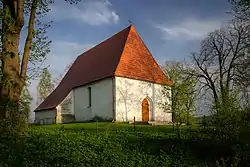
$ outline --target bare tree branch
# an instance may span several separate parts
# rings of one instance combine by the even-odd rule
[[[34,34],[34,26],[36,14],[37,4],[38,6],[38,0],[33,0],[32,4],[31,9],[28,26],[28,33],[25,44],[24,49],[24,51],[22,61],[20,75],[22,80],[23,79],[25,81],[27,69],[28,63],[31,47],[32,41]]]
[[[237,78],[244,78],[244,75],[241,73],[242,60],[245,60],[248,54],[249,40],[249,24],[245,24],[244,22],[237,20],[233,20],[229,27],[220,29],[210,33],[201,43],[201,47],[200,52],[196,54],[192,54],[192,59],[197,69],[196,73],[192,74],[197,77],[202,85],[201,89],[211,90],[213,94],[215,103],[218,99],[218,96],[222,94],[225,98],[229,97],[229,92],[241,81],[237,81]]]

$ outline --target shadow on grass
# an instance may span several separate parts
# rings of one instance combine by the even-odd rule
[[[161,126],[141,125],[137,125],[134,127],[133,125],[127,124],[121,124],[109,123],[105,123],[101,122],[103,123],[86,123],[82,124],[82,123],[71,124],[67,124],[48,126],[41,126],[43,127],[47,129],[47,128],[58,129],[64,130],[68,132],[76,133],[84,131],[85,132],[119,132],[124,131],[129,132],[133,132],[158,133],[173,133],[173,131],[171,127],[169,126]]]
[[[143,149],[141,151],[151,155],[156,155],[160,156],[161,153],[164,152],[168,154],[170,156],[172,160],[175,160],[182,161],[183,164],[187,162],[184,162],[187,160],[191,162],[198,162],[200,163],[209,162],[214,164],[217,160],[221,159],[222,157],[226,159],[226,158],[235,156],[235,154],[231,148],[231,147],[226,144],[222,141],[215,143],[211,141],[207,140],[184,139],[170,138],[152,138],[148,139],[144,139],[143,141],[137,141],[131,140],[129,143],[132,145],[138,145],[135,147],[139,147]]]
[[[5,150],[2,155],[6,163],[10,163],[14,166],[20,164],[32,166],[43,163],[53,165],[59,164],[64,165],[74,164],[74,166],[81,166],[85,163],[90,164],[93,166],[97,165],[104,166],[122,165],[124,163],[128,164],[124,166],[131,166],[136,160],[136,164],[143,163],[141,166],[147,166],[150,160],[151,167],[155,162],[158,164],[154,166],[163,166],[166,161],[173,166],[179,166],[183,164],[187,166],[191,166],[204,163],[205,162],[210,162],[210,166],[214,165],[215,161],[224,156],[227,155],[233,154],[224,142],[218,143],[214,143],[209,140],[198,140],[194,138],[178,140],[169,128],[155,127],[145,126],[139,127],[135,130],[130,126],[124,126],[124,130],[118,129],[113,126],[113,128],[107,128],[104,124],[98,128],[99,132],[96,134],[96,128],[93,126],[87,129],[80,126],[79,128],[67,127],[63,127],[59,128],[58,134],[54,133],[49,129],[39,134],[36,132],[23,142],[15,142],[15,140],[6,140],[6,145],[0,147]],[[110,163],[106,165],[100,160],[106,157],[110,159],[104,161]],[[105,132],[110,132],[105,135],[104,136]],[[164,135],[158,134],[164,132]]]

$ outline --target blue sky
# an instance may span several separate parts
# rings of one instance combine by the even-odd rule
[[[51,11],[46,18],[46,20],[53,20],[54,22],[48,32],[49,38],[52,40],[51,51],[44,65],[50,65],[50,70],[53,76],[55,77],[62,73],[67,65],[73,61],[80,54],[109,37],[115,33],[121,30],[129,25],[128,19],[132,21],[140,35],[159,64],[163,63],[166,60],[180,60],[187,59],[191,52],[199,50],[199,43],[208,32],[212,31],[228,21],[230,17],[226,12],[230,10],[230,5],[227,0],[86,0],[76,5],[67,4],[61,0],[51,6]],[[30,91],[35,98],[36,95],[36,85],[37,81],[33,81],[31,86]],[[36,108],[33,102],[32,109]]]

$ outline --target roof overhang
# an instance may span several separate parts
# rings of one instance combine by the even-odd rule
[[[36,112],[42,112],[46,110],[55,110],[57,108],[55,107],[51,107],[49,108],[38,108],[33,111]]]

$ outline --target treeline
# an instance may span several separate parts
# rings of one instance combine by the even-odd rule
[[[232,18],[227,25],[222,25],[222,27],[207,34],[200,44],[200,51],[191,53],[191,58],[185,61],[179,62],[168,61],[163,67],[167,76],[173,81],[172,90],[171,94],[169,90],[170,88],[168,85],[163,92],[164,96],[172,99],[172,103],[162,104],[163,108],[167,109],[172,108],[173,118],[173,125],[180,139],[185,138],[186,133],[182,133],[182,129],[190,126],[195,121],[194,116],[197,111],[197,102],[206,102],[206,104],[199,109],[208,111],[209,116],[205,116],[199,119],[200,126],[198,128],[198,134],[192,138],[199,140],[209,139],[209,142],[217,143],[220,148],[223,146],[222,151],[230,150],[234,153],[231,155],[228,154],[228,159],[223,158],[220,162],[218,160],[218,166],[239,166],[250,165],[249,158],[250,149],[249,144],[250,139],[249,135],[250,131],[250,44],[250,0],[231,0],[232,9],[230,14]]]
[[[250,108],[250,66],[250,32],[250,15],[248,12],[249,5],[247,5],[248,1],[244,1],[231,1],[232,5],[232,9],[231,14],[233,19],[229,21],[227,25],[222,25],[222,27],[207,34],[200,44],[200,51],[191,53],[191,58],[185,61],[168,61],[162,66],[169,79],[173,82],[171,87],[167,86],[163,92],[164,96],[172,99],[172,103],[161,104],[167,110],[171,107],[173,114],[173,121],[178,126],[184,123],[188,125],[192,123],[192,116],[197,112],[196,103],[202,100],[207,102],[206,109],[215,119],[214,125],[224,127],[224,122],[228,122],[227,119],[239,119],[238,116],[243,114]]]

